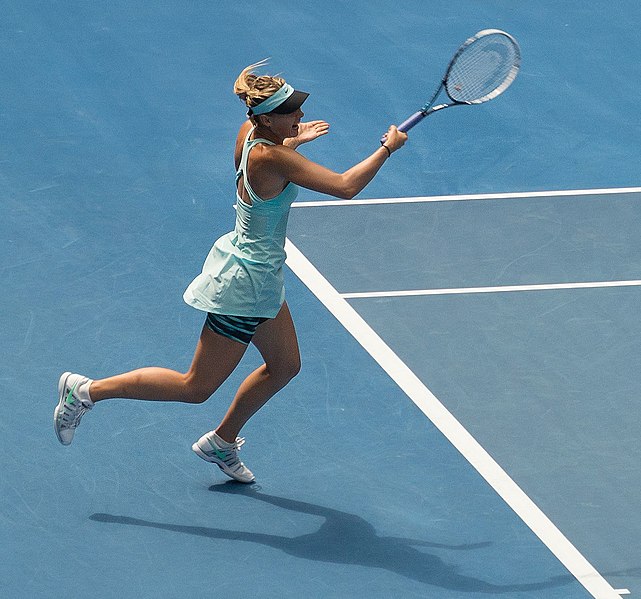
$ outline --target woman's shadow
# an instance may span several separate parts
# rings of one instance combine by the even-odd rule
[[[318,505],[262,493],[254,486],[242,485],[232,481],[210,487],[212,492],[245,496],[283,509],[325,518],[318,531],[294,537],[207,527],[188,526],[156,522],[135,518],[99,513],[93,514],[89,519],[100,522],[146,527],[216,539],[250,542],[265,545],[303,559],[325,562],[357,565],[384,569],[419,582],[461,592],[478,592],[492,594],[534,591],[571,583],[574,579],[570,575],[559,576],[540,582],[503,585],[493,583],[458,573],[456,566],[448,564],[439,557],[424,550],[430,548],[453,550],[478,550],[491,544],[446,545],[402,537],[379,536],[371,524],[357,515]]]

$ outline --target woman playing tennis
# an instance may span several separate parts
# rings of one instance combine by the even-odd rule
[[[199,404],[205,402],[234,371],[251,341],[261,354],[265,363],[249,375],[240,386],[226,414],[217,428],[203,435],[192,447],[198,456],[217,465],[226,475],[240,482],[251,483],[255,477],[237,456],[243,441],[238,435],[251,416],[300,371],[300,357],[296,333],[284,295],[283,268],[286,256],[284,249],[288,213],[299,186],[342,198],[352,198],[370,182],[391,154],[405,143],[407,135],[390,126],[385,142],[367,158],[343,173],[336,173],[306,159],[295,150],[297,146],[327,133],[329,126],[323,121],[303,123],[301,106],[309,94],[294,89],[281,78],[254,74],[254,69],[263,66],[263,62],[244,68],[235,84],[234,91],[247,106],[249,119],[241,126],[235,146],[236,184],[236,221],[234,230],[218,239],[206,259],[202,271],[185,290],[184,299],[188,304],[207,313],[191,365],[187,373],[156,367],[147,367],[100,380],[93,380],[78,374],[64,373],[58,383],[59,401],[54,412],[54,427],[59,440],[64,445],[70,444],[83,415],[98,402],[110,398],[124,398]]]

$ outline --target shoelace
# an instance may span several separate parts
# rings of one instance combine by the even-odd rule
[[[245,439],[239,437],[235,440],[234,444],[227,448],[223,448],[220,450],[226,454],[224,461],[228,467],[237,469],[245,466],[240,459],[237,454],[245,443]]]
[[[76,407],[65,403],[63,410],[63,414],[61,419],[63,424],[67,428],[77,428],[78,424],[79,424],[82,417],[88,409],[81,404],[79,408],[74,408]]]

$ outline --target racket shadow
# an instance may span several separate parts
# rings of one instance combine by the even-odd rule
[[[261,544],[299,558],[321,562],[355,565],[383,569],[421,583],[461,592],[471,592],[497,594],[539,590],[572,583],[574,579],[569,575],[556,577],[536,583],[501,585],[458,573],[456,565],[446,563],[442,558],[424,550],[430,548],[458,551],[474,551],[490,546],[489,542],[472,544],[450,545],[409,538],[378,535],[374,527],[360,516],[319,505],[263,493],[254,485],[250,487],[232,481],[211,486],[210,491],[220,494],[240,495],[283,509],[304,514],[322,517],[324,521],[315,532],[294,537],[212,527],[179,525],[95,512],[89,520],[106,523],[145,527],[215,539],[240,541]]]

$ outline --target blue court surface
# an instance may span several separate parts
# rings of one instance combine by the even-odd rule
[[[296,1],[8,2],[0,26],[0,274],[0,338],[5,357],[0,368],[2,473],[0,479],[0,596],[10,598],[187,598],[191,597],[352,599],[492,597],[557,599],[641,597],[641,373],[641,173],[639,169],[641,72],[638,1],[428,2]],[[267,56],[288,81],[311,94],[304,106],[307,119],[326,119],[332,132],[299,150],[309,158],[341,172],[373,152],[387,126],[412,114],[432,92],[452,52],[468,35],[488,27],[504,29],[519,39],[523,55],[522,72],[505,95],[484,106],[444,111],[418,126],[358,198],[344,202],[302,190],[289,218],[287,292],[300,341],[304,370],[245,427],[242,457],[258,477],[256,486],[238,486],[194,456],[190,444],[218,422],[239,382],[261,362],[253,348],[217,395],[201,406],[115,400],[99,404],[84,420],[71,447],[60,446],[51,427],[58,377],[67,369],[96,378],[152,364],[186,370],[204,318],[182,302],[182,291],[198,271],[213,240],[234,226],[233,145],[245,111],[231,90],[240,69]]]

